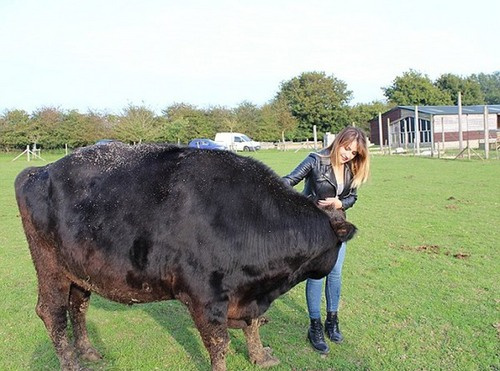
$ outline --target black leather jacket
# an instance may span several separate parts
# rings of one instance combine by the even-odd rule
[[[336,197],[337,193],[337,184],[333,169],[331,165],[328,148],[316,153],[311,153],[289,174],[282,178],[286,183],[293,187],[305,178],[305,184],[303,194],[311,198],[316,202],[321,199],[329,197]],[[357,192],[356,188],[351,188],[353,174],[348,162],[344,167],[344,188],[342,192],[339,196],[339,199],[342,203],[344,211],[353,206],[357,199]]]

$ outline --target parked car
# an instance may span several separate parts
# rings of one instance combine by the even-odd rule
[[[95,144],[100,145],[105,145],[115,142],[119,142],[118,140],[110,139],[102,139],[98,140]]]
[[[215,142],[226,146],[228,149],[236,151],[252,151],[259,150],[261,146],[260,142],[256,142],[254,141],[246,135],[241,133],[222,132],[216,134],[215,138]]]
[[[196,138],[198,139],[194,139],[189,142],[188,146],[193,148],[210,149],[211,149],[223,150],[227,148],[222,144],[217,143],[214,141],[210,139],[200,138]]]

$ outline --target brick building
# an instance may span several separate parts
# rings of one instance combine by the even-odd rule
[[[382,114],[380,119],[376,117],[370,121],[370,142],[380,146],[380,136],[382,135],[384,146],[408,148],[460,148],[460,125],[462,134],[462,147],[478,148],[484,146],[485,138],[484,130],[486,117],[490,146],[497,142],[497,133],[500,133],[500,105],[463,106],[461,116],[458,106],[398,106]],[[416,129],[415,124],[417,120],[419,124]],[[485,106],[488,110],[485,116]]]

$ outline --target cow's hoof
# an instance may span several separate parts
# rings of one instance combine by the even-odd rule
[[[82,351],[79,352],[79,357],[84,360],[93,362],[101,360],[102,358],[101,354],[94,348],[90,347]]]
[[[82,371],[82,366],[77,361],[64,359],[60,361],[61,370],[64,371]]]
[[[265,325],[269,323],[269,319],[266,317],[262,316],[258,318],[258,323],[259,327]]]
[[[79,371],[81,370],[81,366],[79,362],[73,347],[68,347],[67,349],[61,352],[61,354],[58,354],[60,365],[62,371]]]
[[[275,366],[279,364],[280,360],[272,355],[272,349],[269,347],[264,347],[260,357],[253,360],[253,363],[263,368],[266,368]]]

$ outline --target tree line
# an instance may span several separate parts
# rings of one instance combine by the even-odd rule
[[[54,107],[42,107],[30,113],[19,109],[5,110],[0,117],[0,149],[5,151],[24,148],[33,144],[48,149],[67,146],[74,148],[89,145],[102,138],[112,138],[128,143],[155,142],[186,143],[195,137],[214,138],[216,132],[226,131],[243,132],[258,141],[303,140],[312,138],[312,129],[315,124],[320,140],[326,131],[334,133],[349,125],[359,126],[369,134],[368,122],[378,114],[399,105],[456,105],[460,91],[463,105],[500,104],[500,70],[491,74],[480,73],[464,77],[452,74],[443,74],[433,82],[426,74],[410,69],[394,79],[390,85],[382,88],[386,100],[350,105],[352,94],[345,82],[324,72],[307,72],[281,83],[279,91],[273,99],[261,106],[245,101],[234,108],[218,106],[202,108],[186,103],[178,103],[170,105],[157,114],[145,105],[129,105],[119,114],[111,114],[91,110],[83,114],[76,110],[65,110]]]

